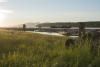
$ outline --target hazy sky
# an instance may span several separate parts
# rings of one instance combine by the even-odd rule
[[[14,25],[30,22],[59,22],[63,21],[61,22],[77,21],[100,21],[100,0],[0,0],[0,26]]]

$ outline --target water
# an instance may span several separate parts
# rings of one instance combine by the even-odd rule
[[[86,29],[97,30],[99,30],[100,28],[84,28]]]
[[[72,39],[74,39],[74,40],[79,38],[79,36],[68,36]]]
[[[100,30],[100,28],[86,28],[84,29],[93,30]],[[77,27],[72,27],[74,28],[69,28],[70,29],[80,29]],[[67,29],[68,29],[68,28],[67,28]]]
[[[77,27],[73,27],[71,28],[41,28],[44,29],[80,29]],[[95,29],[100,30],[100,28],[84,28],[86,29],[95,30],[97,30]]]
[[[61,36],[65,36],[63,35],[58,33],[50,32],[39,32],[27,31],[28,32],[36,33],[41,34],[50,35]]]

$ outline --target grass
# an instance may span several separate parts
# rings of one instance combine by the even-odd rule
[[[73,48],[73,47],[66,48],[65,46],[65,42],[68,37],[61,37],[57,36],[43,35],[30,33],[17,31],[0,30],[0,67],[100,67],[100,50],[98,47],[97,55],[94,55],[91,51],[91,49],[89,45],[91,45],[91,44],[87,39],[84,43],[84,41],[80,41],[80,42],[75,44],[78,45]]]

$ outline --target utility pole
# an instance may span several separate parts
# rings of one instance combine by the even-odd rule
[[[79,26],[79,37],[83,37],[85,34],[85,23],[81,23],[80,21]]]

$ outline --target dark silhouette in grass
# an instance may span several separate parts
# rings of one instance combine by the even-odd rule
[[[75,40],[71,39],[67,39],[69,40],[66,40],[65,45],[66,47],[70,47],[71,45],[74,46],[75,44]]]
[[[91,53],[92,51],[93,55],[97,55],[97,53],[98,47],[100,43],[99,42],[100,38],[99,40],[100,36],[100,32],[96,31],[92,32],[89,32],[84,35],[81,37],[74,39],[73,38],[66,40],[65,45],[67,48],[71,46],[73,46],[73,47],[77,45],[75,45],[76,41],[78,44],[80,41],[84,41],[83,46],[84,44],[87,39],[90,44]]]

